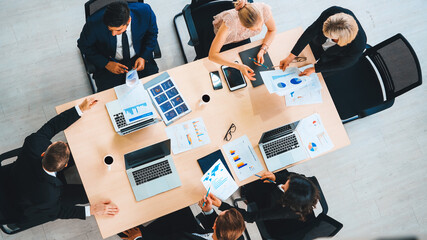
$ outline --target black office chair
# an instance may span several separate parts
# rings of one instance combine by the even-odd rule
[[[194,60],[200,59],[208,56],[209,50],[212,42],[215,36],[212,23],[214,16],[226,10],[233,9],[234,5],[232,1],[228,0],[192,0],[191,3],[186,5],[182,11],[174,17],[174,25],[179,40],[181,52],[182,52],[185,63],[188,63],[188,57],[185,52],[182,39],[183,39],[178,30],[178,17],[184,17],[184,18],[190,39],[187,45],[193,46],[196,53],[196,56]],[[251,42],[247,39],[231,45],[222,49],[223,50],[242,45]],[[251,0],[247,2],[252,2]]]
[[[344,225],[328,216],[327,215],[328,209],[328,205],[325,198],[321,188],[315,176],[308,178],[319,188],[320,198],[319,202],[322,208],[322,212],[316,217],[307,222],[302,225],[300,225],[298,229],[291,233],[286,235],[274,236],[271,230],[281,226],[285,226],[288,224],[287,220],[277,220],[262,222],[264,221],[256,221],[256,225],[258,229],[263,240],[309,240],[321,237],[329,237],[334,236],[340,231],[343,226]],[[257,209],[256,203],[248,203],[248,211],[256,211]],[[234,199],[234,206],[238,208],[238,202],[247,201],[243,195],[242,198]]]
[[[90,16],[99,10],[111,3],[116,1],[118,0],[89,0],[89,1],[85,3],[85,19],[87,20],[89,16]],[[93,74],[96,70],[95,65],[90,62],[81,51],[81,55],[85,66],[87,76],[93,93],[97,93],[97,89],[95,81],[93,78]],[[157,43],[153,52],[153,57],[154,59],[159,58],[161,58],[161,53],[160,48],[158,42]],[[143,3],[145,1],[143,0],[127,0],[127,2],[139,2]]]
[[[14,163],[12,163],[2,166],[3,161],[18,156],[22,148],[18,148],[7,152],[0,155],[0,216],[0,228],[4,233],[9,234],[14,234],[19,232],[25,230],[16,226],[17,219],[15,218],[17,215],[17,211],[15,207],[14,208],[14,203],[12,198],[13,194],[13,189],[8,182],[9,177],[11,169]]]
[[[344,123],[376,113],[391,107],[394,103],[396,97],[422,84],[421,67],[415,52],[409,43],[400,33],[372,47],[368,48],[358,62],[353,66],[349,68],[330,75],[325,75],[325,81],[340,116]]]

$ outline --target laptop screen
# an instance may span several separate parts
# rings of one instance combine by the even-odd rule
[[[153,161],[166,156],[170,155],[170,139],[168,139],[168,140],[154,144],[124,155],[125,161],[126,169],[133,168],[140,165]]]

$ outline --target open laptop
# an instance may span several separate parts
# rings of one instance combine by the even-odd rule
[[[129,153],[124,155],[126,172],[133,190],[136,201],[140,201],[158,194],[172,189],[181,186],[181,182],[172,158],[170,155],[170,139]]]
[[[309,157],[303,146],[300,137],[296,129],[300,121],[295,122],[279,127],[263,133],[259,142],[259,147],[266,164],[269,171],[274,171],[276,170],[305,159]]]
[[[119,100],[106,103],[106,107],[115,130],[119,135],[125,135],[141,129],[161,121],[161,119],[155,117],[155,113],[138,119],[134,119],[132,122],[128,123],[126,121],[120,105]]]

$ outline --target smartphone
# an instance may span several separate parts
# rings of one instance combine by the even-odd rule
[[[234,91],[238,89],[243,88],[247,86],[245,79],[242,74],[238,69],[226,66],[221,66],[222,71],[225,77],[226,82],[230,90],[230,91]]]
[[[220,76],[218,71],[213,71],[215,72],[210,72],[210,76],[214,91],[215,90],[221,89],[223,88]]]

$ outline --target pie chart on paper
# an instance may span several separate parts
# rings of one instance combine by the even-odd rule
[[[308,146],[308,149],[313,152],[317,150],[317,146],[314,142],[310,142]]]
[[[287,85],[283,82],[280,82],[276,85],[280,88],[285,88],[286,86]]]
[[[301,79],[297,78],[293,78],[289,81],[293,84],[296,85],[301,83],[303,81]]]

